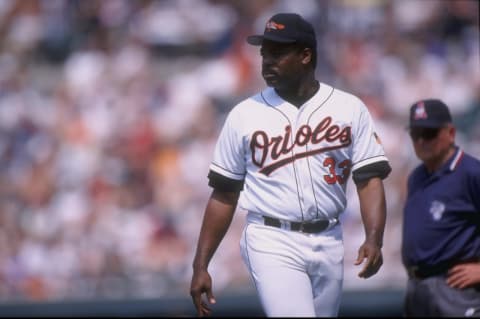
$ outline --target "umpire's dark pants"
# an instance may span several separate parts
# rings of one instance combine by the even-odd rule
[[[480,317],[480,285],[474,288],[460,289],[451,288],[447,284],[445,275],[434,276],[423,279],[411,278],[408,281],[404,307],[404,315],[407,317],[426,317],[430,316],[435,317]]]

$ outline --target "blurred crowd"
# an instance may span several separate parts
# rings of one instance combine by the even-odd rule
[[[407,173],[418,163],[405,130],[409,106],[419,98],[440,97],[450,106],[457,126],[457,143],[468,152],[480,158],[480,99],[479,2],[472,0],[334,0],[336,1],[241,0],[0,0],[0,301],[151,297],[188,293],[192,261],[204,209],[211,190],[206,177],[216,139],[228,111],[238,102],[265,87],[260,74],[259,48],[246,45],[245,35],[261,32],[268,18],[276,12],[298,12],[315,24],[319,46],[317,77],[321,81],[358,95],[369,108],[393,169],[386,181],[388,217],[384,243],[384,266],[375,277],[362,281],[356,276],[360,269],[353,265],[363,234],[356,194],[351,181],[348,189],[349,205],[342,217],[345,241],[345,289],[380,289],[403,288],[406,277],[401,263],[400,248],[403,203]],[[253,288],[240,256],[238,242],[243,224],[244,212],[240,208],[211,266],[215,292]]]

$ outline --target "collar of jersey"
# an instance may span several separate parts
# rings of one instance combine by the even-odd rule
[[[311,105],[318,106],[322,104],[327,98],[333,88],[328,85],[324,83],[320,82],[319,90],[307,101],[298,109],[303,109]],[[262,96],[266,103],[272,107],[276,107],[280,106],[284,104],[288,104],[290,106],[297,108],[286,101],[277,94],[273,88],[269,87],[262,92]]]
[[[456,151],[455,152],[451,157],[441,168],[431,175],[431,177],[438,176],[440,176],[454,171],[457,167],[461,159],[463,154],[463,150],[462,150],[457,146],[455,146]],[[425,173],[426,172],[427,172],[425,165],[423,165]]]

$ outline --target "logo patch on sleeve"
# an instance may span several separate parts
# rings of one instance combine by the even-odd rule
[[[381,140],[375,131],[373,134],[377,143],[380,144],[382,144]]]

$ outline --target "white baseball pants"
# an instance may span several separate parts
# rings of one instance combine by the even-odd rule
[[[307,234],[264,225],[261,215],[249,213],[247,217],[247,222],[243,232],[240,244],[242,257],[253,279],[265,314],[269,317],[337,317],[339,308],[343,281],[343,267],[344,251],[341,225],[339,224],[323,232],[316,234]]]

